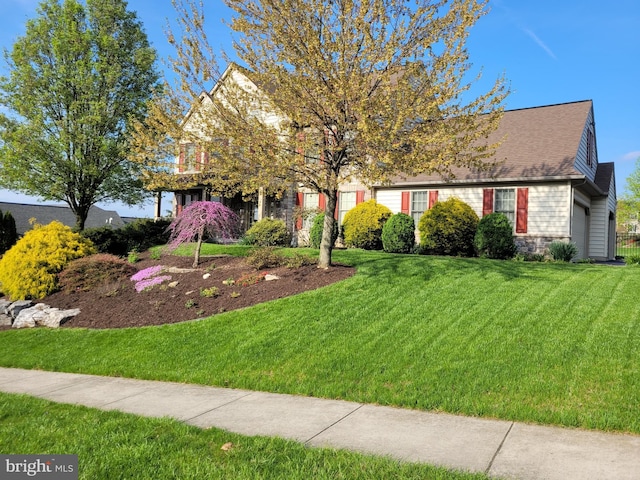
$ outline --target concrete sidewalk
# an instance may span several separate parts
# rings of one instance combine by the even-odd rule
[[[457,416],[331,400],[184,384],[29,370],[0,368],[0,391],[32,395],[49,400],[154,417],[170,417],[201,428],[216,427],[246,435],[277,436],[298,441],[310,446],[338,448],[391,457],[412,462],[422,462],[454,469],[486,473],[491,476],[518,479],[617,479],[640,479],[640,436],[605,433],[525,424],[506,421]]]

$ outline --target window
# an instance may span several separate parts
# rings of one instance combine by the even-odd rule
[[[304,201],[303,205],[305,210],[311,210],[319,208],[319,193],[304,193]],[[303,229],[309,230],[313,224],[315,214],[311,214],[306,216],[303,221]]]
[[[423,214],[428,208],[428,191],[415,191],[411,193],[411,200],[410,215],[413,217],[416,228],[417,228],[420,219]]]
[[[593,132],[589,128],[587,131],[587,146],[586,161],[588,166],[593,166],[594,162],[594,157],[595,145]]]
[[[515,189],[496,189],[495,192],[494,211],[496,212],[505,214],[508,218],[512,225],[515,225]]]
[[[185,145],[184,158],[184,171],[191,171],[195,170],[196,162],[196,147],[194,143],[190,143]]]
[[[343,222],[345,214],[350,210],[356,206],[357,197],[355,190],[350,192],[340,192],[339,197],[338,221],[338,225],[341,226]]]

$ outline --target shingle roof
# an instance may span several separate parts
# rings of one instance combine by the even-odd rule
[[[574,168],[574,162],[592,105],[591,100],[577,102],[505,111],[499,126],[487,141],[491,143],[504,139],[493,158],[501,163],[489,171],[479,172],[460,168],[454,169],[455,182],[488,180],[493,179],[513,179],[581,176],[580,172]],[[445,181],[438,173],[407,178],[398,178],[396,183],[402,184],[415,183],[441,183]]]
[[[74,227],[76,223],[75,217],[71,210],[66,206],[27,204],[0,202],[0,211],[5,212],[10,211],[16,222],[16,228],[20,236],[33,227],[28,221],[34,217],[39,224],[45,225],[55,220],[59,221],[67,226]],[[90,209],[84,228],[102,227],[110,225],[115,228],[122,227],[124,223],[116,211],[107,211],[93,205]]]

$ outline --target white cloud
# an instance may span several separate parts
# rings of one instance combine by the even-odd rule
[[[527,28],[522,28],[522,30],[538,44],[547,54],[555,60],[557,60],[557,58],[553,51],[531,30]]]
[[[640,158],[640,151],[632,151],[625,154],[621,157],[622,160],[627,161],[634,161]]]

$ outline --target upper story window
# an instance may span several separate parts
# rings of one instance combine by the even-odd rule
[[[496,189],[495,192],[494,208],[494,212],[502,213],[507,216],[512,225],[515,225],[515,189]]]

